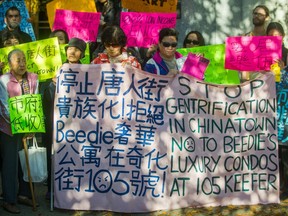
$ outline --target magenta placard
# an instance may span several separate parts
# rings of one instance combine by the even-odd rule
[[[53,28],[52,30],[55,30],[60,29],[65,30],[68,34],[69,38],[76,37],[80,38],[87,42],[90,41],[96,41],[100,21],[101,13],[91,12],[80,12],[68,10],[57,9],[55,14],[55,18]]]
[[[225,68],[230,69],[244,71],[259,71],[263,70],[266,71],[270,71],[270,65],[276,60],[282,58],[282,37],[278,36],[245,36],[241,37],[240,36],[236,37],[230,37],[226,38],[225,61]]]
[[[208,66],[210,61],[207,59],[201,56],[191,53],[189,53],[185,62],[181,70],[181,72],[185,73],[198,79],[203,80],[205,71]]]
[[[124,31],[127,37],[127,46],[148,47],[153,44],[158,44],[158,39],[159,31],[163,28],[174,28],[176,25],[176,21],[177,13],[155,13],[133,12],[122,12],[121,15],[120,26]]]

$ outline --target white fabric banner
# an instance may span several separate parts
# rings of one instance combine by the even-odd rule
[[[182,73],[173,77],[153,75],[130,67],[123,68],[120,64],[86,65],[74,65],[64,64],[57,76],[54,116],[54,136],[55,162],[54,173],[55,207],[59,208],[81,210],[108,210],[118,212],[144,212],[192,207],[228,205],[243,205],[279,203],[278,144],[277,140],[276,103],[275,81],[272,73],[267,73],[254,80],[238,86],[218,86],[199,81]]]

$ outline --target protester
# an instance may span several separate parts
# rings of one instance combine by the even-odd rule
[[[43,108],[45,119],[45,128],[46,132],[43,136],[43,140],[45,144],[47,152],[47,167],[48,175],[47,182],[48,190],[46,194],[46,199],[50,199],[51,197],[51,171],[52,173],[51,164],[51,154],[53,139],[53,127],[54,107],[54,103],[56,84],[56,78],[55,76],[52,80],[52,81],[44,91],[43,98]],[[66,63],[75,64],[81,64],[80,60],[84,57],[85,50],[86,48],[86,43],[82,39],[76,38],[71,38],[66,47],[65,46],[67,60]]]
[[[190,48],[198,46],[205,46],[205,42],[204,38],[200,32],[196,31],[190,31],[186,36],[183,42],[183,48]]]
[[[160,75],[170,75],[178,73],[179,69],[176,60],[182,56],[180,53],[176,52],[176,49],[178,41],[178,33],[175,29],[171,28],[163,28],[159,33],[158,51],[154,54],[154,55],[146,64],[144,70],[148,72]]]
[[[101,39],[102,44],[104,44],[105,48],[105,49],[103,53],[99,53],[97,57],[90,63],[94,64],[113,63],[121,63],[124,65],[123,66],[127,64],[137,68],[141,69],[141,65],[138,61],[134,56],[129,56],[125,48],[127,42],[127,38],[123,30],[118,26],[109,26],[104,29]]]
[[[266,35],[271,36],[280,36],[284,38],[285,37],[285,33],[283,28],[281,24],[278,22],[270,22],[268,26],[267,27],[266,31]],[[277,61],[280,68],[283,69],[288,63],[288,55],[287,57],[288,50],[284,45],[284,43],[282,43],[282,59],[275,60]]]
[[[268,8],[264,5],[257,5],[253,10],[252,14],[253,18],[252,21],[254,26],[253,30],[243,35],[248,36],[262,36],[266,35],[266,30],[267,22],[268,22],[270,18],[269,13],[270,13]]]
[[[6,25],[6,27],[1,31],[0,32],[0,48],[1,48],[9,46],[16,45],[16,40],[9,40],[8,38],[12,38],[12,34],[15,38],[13,39],[18,39],[18,44],[22,43],[31,42],[32,40],[30,36],[26,33],[20,30],[20,27],[21,17],[19,9],[17,7],[13,6],[13,7],[8,8],[6,12],[5,13],[4,21]],[[0,63],[0,76],[2,73],[2,69],[4,65],[1,61]]]
[[[13,49],[8,55],[8,60],[10,71],[0,77],[0,84],[2,87],[0,101],[1,110],[4,111],[1,116],[0,123],[0,138],[1,146],[0,144],[2,165],[2,186],[4,203],[2,208],[11,213],[20,213],[20,210],[17,205],[17,192],[18,194],[18,203],[33,206],[29,184],[23,180],[23,174],[18,157],[18,152],[22,146],[22,138],[28,135],[20,134],[16,134],[12,135],[8,104],[8,98],[25,94],[36,94],[38,91],[38,77],[36,74],[27,72],[25,55],[20,49]],[[19,185],[19,191],[18,188],[18,183]]]
[[[58,39],[59,46],[61,44],[66,44],[70,41],[69,40],[67,32],[61,29],[57,29],[59,30],[55,30],[50,33],[49,38],[55,37],[59,38]]]
[[[81,64],[80,59],[84,57],[85,55],[86,45],[85,41],[84,41],[81,39],[75,37],[70,39],[67,46],[65,47],[67,60],[65,63],[76,63]]]
[[[32,40],[28,33],[22,32],[20,28],[21,16],[20,11],[17,7],[13,6],[12,6],[5,12],[5,16],[4,21],[6,25],[6,26],[0,33],[0,40],[1,40],[0,44],[0,48],[4,47],[4,45],[2,39],[2,35],[7,33],[7,31],[13,32],[19,34],[22,42],[23,43],[31,42]]]

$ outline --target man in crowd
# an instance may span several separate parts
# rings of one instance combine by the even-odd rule
[[[20,28],[21,16],[20,12],[18,8],[14,6],[11,6],[5,13],[4,21],[6,25],[6,26],[0,33],[0,48],[2,48],[4,47],[3,40],[3,35],[7,34],[7,31],[13,32],[19,35],[21,39],[22,43],[24,43],[31,42],[32,40],[28,33],[22,32]]]
[[[245,34],[245,36],[262,36],[266,35],[266,24],[270,17],[269,16],[269,9],[264,5],[259,5],[255,7],[252,13],[253,19],[253,23],[254,27],[252,31]]]

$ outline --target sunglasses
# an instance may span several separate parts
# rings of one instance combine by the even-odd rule
[[[108,43],[104,43],[104,46],[107,47],[111,47],[116,48],[121,46],[118,44]]]
[[[18,18],[20,16],[18,15],[10,15],[12,14],[8,15],[8,18],[14,18],[12,17]]]
[[[186,44],[191,44],[198,45],[201,43],[199,41],[195,40],[191,40],[187,39],[186,42]]]
[[[171,42],[173,43],[166,42],[162,42],[162,45],[165,47],[170,47],[170,46],[174,48],[177,46],[177,42]]]

